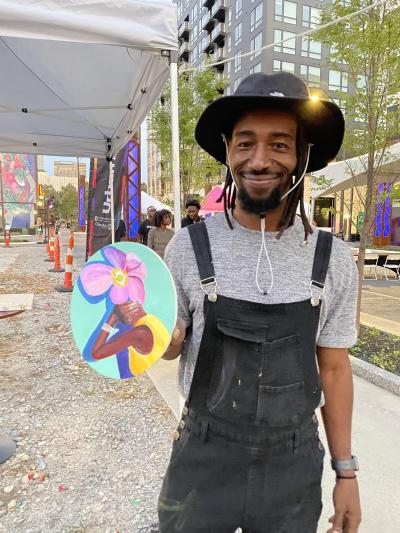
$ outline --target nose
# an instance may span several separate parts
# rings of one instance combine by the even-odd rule
[[[257,144],[252,152],[249,162],[249,167],[255,171],[261,171],[269,168],[273,164],[273,160],[271,157],[271,152],[269,148],[261,143]]]

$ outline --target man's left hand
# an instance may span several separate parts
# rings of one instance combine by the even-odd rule
[[[359,493],[357,479],[337,479],[333,494],[333,501],[335,510],[335,514],[329,520],[332,524],[332,526],[327,533],[357,533],[361,520],[361,511]]]

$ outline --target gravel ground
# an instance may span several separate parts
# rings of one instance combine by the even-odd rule
[[[47,273],[50,264],[45,262],[44,246],[31,246],[12,251],[16,259],[0,277],[0,292],[35,292],[34,309],[18,316],[0,321],[0,432],[10,435],[17,443],[17,453],[0,467],[0,532],[125,533],[148,533],[157,531],[156,503],[171,448],[171,434],[177,423],[147,376],[125,381],[107,379],[94,372],[82,361],[73,341],[69,321],[70,294],[60,294],[53,289],[62,282],[63,274]],[[83,241],[76,246],[75,271],[83,265]]]

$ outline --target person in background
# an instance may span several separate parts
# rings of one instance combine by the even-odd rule
[[[157,209],[153,206],[149,206],[147,210],[147,219],[141,222],[138,233],[139,237],[139,242],[145,245],[149,244],[148,243],[148,236],[150,231],[155,228],[155,224],[154,220]]]
[[[196,223],[204,221],[203,217],[199,216],[199,212],[201,207],[200,203],[197,200],[193,199],[187,201],[185,205],[186,211],[186,216],[182,219],[181,224],[182,229],[183,228]]]
[[[171,224],[172,218],[170,211],[163,209],[156,212],[155,219],[155,228],[150,230],[148,237],[147,246],[152,249],[163,259],[164,257],[165,248],[174,235],[174,231],[166,226],[168,226]]]
[[[126,240],[126,226],[122,218],[121,218],[119,222],[119,224],[115,232],[115,242],[119,242],[122,240]]]

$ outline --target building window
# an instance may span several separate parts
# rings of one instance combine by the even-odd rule
[[[341,110],[344,115],[346,114],[346,104],[344,100],[342,99],[338,99],[332,98],[332,100]]]
[[[235,57],[234,62],[234,73],[238,73],[241,68],[242,58],[240,57],[236,57],[239,56],[241,56],[242,51],[240,50],[239,50],[235,53],[238,55]]]
[[[252,74],[257,73],[262,71],[262,63],[260,62],[255,65],[255,66],[250,69],[250,74]]]
[[[334,70],[329,70],[329,90],[344,92],[347,92],[348,86],[348,73]]]
[[[226,72],[228,76],[230,75],[231,71],[231,66],[232,62],[230,61],[226,63]]]
[[[306,81],[307,85],[317,87],[321,86],[320,85],[320,69],[321,68],[307,65],[301,65],[300,72],[302,78]]]
[[[320,42],[316,42],[312,41],[309,37],[305,36],[306,37],[302,37],[301,50],[301,55],[304,57],[308,57],[314,59],[322,59],[322,46]]]
[[[294,74],[295,72],[295,64],[290,62],[287,62],[279,60],[274,60],[273,63],[273,70],[276,71],[282,71],[289,72]]]
[[[260,3],[258,6],[251,11],[251,24],[250,29],[252,33],[262,22],[263,14],[263,3]]]
[[[191,11],[190,20],[191,22],[195,22],[197,17],[198,11],[198,5],[196,4],[195,3]]]
[[[241,81],[241,77],[238,77],[234,82],[234,90],[235,92],[238,87]]]
[[[297,4],[286,0],[275,0],[275,20],[292,24],[296,24],[297,14]]]
[[[235,13],[237,18],[242,15],[242,0],[236,0],[235,3]]]
[[[227,38],[227,51],[229,52],[231,51],[232,43],[232,37],[230,33]]]
[[[303,26],[311,28],[317,27],[320,23],[321,13],[321,9],[305,5],[303,5],[302,20],[302,22]]]
[[[294,55],[296,52],[296,48],[295,33],[281,30],[274,29],[274,41],[277,42],[281,41],[284,39],[290,39],[274,46],[274,51]]]
[[[241,41],[242,35],[242,23],[240,22],[235,28],[234,39],[234,43],[236,47]]]
[[[251,38],[250,46],[250,50],[252,51],[259,50],[262,46],[262,32],[258,33],[252,40]],[[261,50],[250,56],[250,61],[257,57],[261,54]]]

